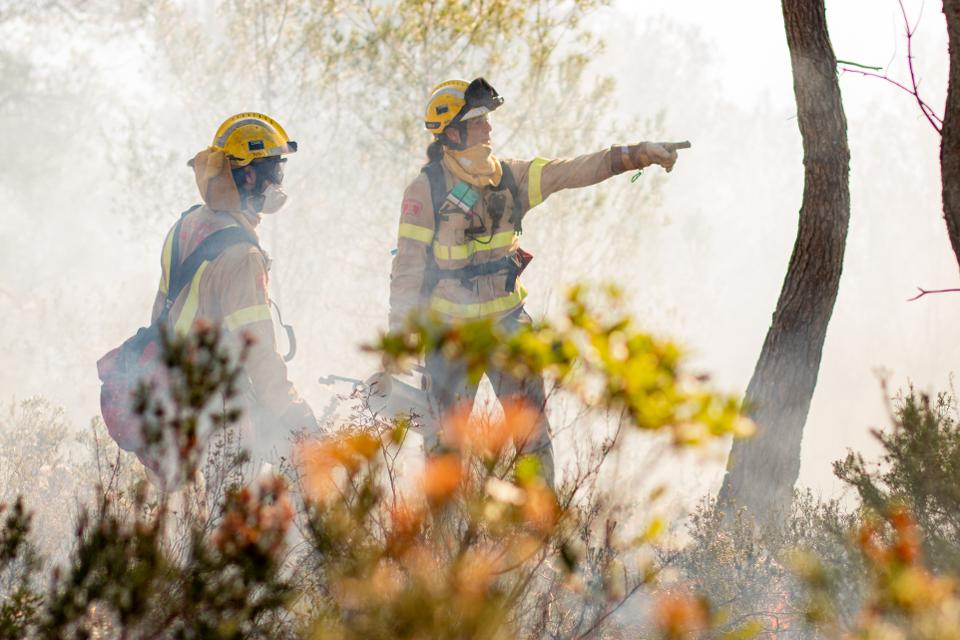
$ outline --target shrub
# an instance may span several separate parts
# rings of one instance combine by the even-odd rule
[[[5,591],[0,628],[12,635],[40,637],[163,637],[186,638],[616,637],[615,612],[656,574],[635,552],[649,540],[621,529],[617,503],[596,486],[600,465],[619,442],[615,434],[598,442],[582,465],[554,491],[543,479],[537,458],[519,452],[539,409],[519,403],[506,405],[502,418],[476,420],[461,412],[447,417],[445,450],[429,455],[416,482],[404,476],[394,462],[410,431],[408,422],[386,422],[370,415],[331,434],[303,438],[291,465],[245,484],[228,434],[238,412],[221,412],[214,424],[214,464],[204,451],[201,425],[218,398],[229,398],[242,366],[217,328],[200,326],[185,338],[167,337],[164,354],[174,385],[168,406],[143,389],[137,404],[153,446],[175,445],[184,493],[206,508],[174,510],[177,495],[149,488],[142,479],[132,490],[119,478],[126,462],[121,454],[99,485],[94,506],[82,510],[74,535],[74,548],[43,594],[31,590]],[[614,304],[603,314],[596,312],[582,289],[573,291],[563,320],[540,323],[507,337],[491,323],[477,322],[448,327],[427,318],[404,334],[383,336],[376,347],[390,358],[411,356],[424,348],[440,348],[471,366],[492,362],[521,376],[532,371],[547,375],[580,398],[588,409],[617,416],[617,432],[628,427],[669,432],[678,447],[750,429],[735,399],[711,392],[702,378],[686,372],[679,348],[635,330],[632,320]],[[26,559],[29,516],[19,503],[3,533],[11,559]]]

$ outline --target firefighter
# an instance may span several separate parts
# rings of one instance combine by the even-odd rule
[[[241,396],[245,437],[255,463],[288,455],[290,433],[302,429],[317,430],[317,422],[309,405],[300,397],[288,377],[285,361],[278,353],[268,291],[269,258],[260,247],[256,229],[264,215],[274,215],[282,209],[287,197],[281,185],[286,155],[297,151],[297,143],[289,139],[283,128],[270,117],[257,113],[242,113],[229,118],[218,128],[211,146],[197,154],[188,164],[193,168],[203,204],[190,209],[166,236],[161,259],[162,275],[153,310],[155,321],[169,304],[167,320],[173,331],[183,334],[198,320],[219,324],[231,335],[252,337],[254,341],[244,365],[245,379]],[[171,304],[167,302],[173,255],[179,256],[178,264],[182,266],[204,241],[223,229],[234,229],[246,240],[232,244],[198,266],[189,284],[185,284]]]
[[[509,332],[531,321],[523,305],[527,293],[517,277],[532,257],[518,246],[525,214],[559,190],[591,186],[618,174],[656,164],[670,172],[678,156],[669,144],[644,142],[617,146],[569,159],[499,160],[492,152],[488,115],[503,103],[503,98],[482,77],[471,81],[451,80],[435,86],[426,105],[425,127],[434,137],[427,150],[428,163],[405,191],[401,205],[398,245],[391,272],[389,330],[400,331],[412,314],[429,311],[448,321],[491,317]],[[540,410],[538,433],[530,441],[518,444],[523,451],[539,453],[546,481],[553,483],[553,453],[545,407],[544,380],[537,375],[518,380],[508,372],[489,369],[485,372],[499,399],[520,398]],[[445,359],[441,353],[427,353],[425,365],[430,381],[431,401],[441,416],[457,402],[473,403],[477,388],[467,382],[464,364]],[[427,449],[438,443],[424,442]]]

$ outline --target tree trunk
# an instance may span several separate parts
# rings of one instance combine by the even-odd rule
[[[960,266],[960,0],[943,0],[943,10],[947,25],[949,56],[948,90],[943,122],[940,156],[942,183],[942,195],[944,216],[952,248]]]
[[[747,411],[759,427],[754,438],[735,441],[719,499],[729,512],[744,506],[757,517],[770,518],[790,507],[794,485],[799,475],[802,433],[816,383],[826,333],[838,291],[849,221],[849,147],[834,54],[829,37],[823,0],[782,0],[782,10],[791,58],[799,128],[803,143],[805,180],[796,241],[778,303],[758,361],[746,393]]]

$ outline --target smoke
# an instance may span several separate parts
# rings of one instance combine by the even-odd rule
[[[620,104],[647,104],[652,93],[665,108],[664,129],[672,138],[694,141],[664,185],[659,213],[645,223],[636,293],[638,312],[654,330],[672,335],[692,350],[696,363],[726,388],[745,389],[773,313],[795,236],[803,185],[802,151],[795,115],[788,53],[777,6],[755,2],[742,9],[771,25],[761,30],[725,15],[725,10],[696,3],[656,17],[654,9],[638,9],[636,27],[625,21],[610,37],[619,47],[608,49],[606,70],[616,77],[637,79],[621,85]],[[940,208],[939,141],[909,95],[880,80],[846,74],[840,77],[851,145],[851,224],[839,296],[827,337],[818,385],[806,425],[800,483],[832,496],[840,489],[829,468],[849,448],[870,452],[876,449],[867,429],[890,424],[876,370],[887,371],[891,390],[905,386],[910,379],[926,390],[946,388],[957,353],[941,339],[957,319],[956,304],[949,296],[906,304],[916,287],[925,282],[948,287],[956,278],[956,262],[950,250]],[[903,30],[897,6],[862,2],[827,8],[837,57],[889,67],[892,76],[905,79]],[[946,82],[946,40],[941,15],[927,10],[913,45],[923,92],[932,105],[943,105]],[[721,467],[699,472],[704,488],[719,486]],[[906,3],[911,17],[920,15],[920,3]]]
[[[261,226],[262,241],[274,259],[270,285],[287,321],[297,327],[299,351],[289,374],[318,413],[337,391],[316,382],[330,372],[363,379],[378,365],[356,347],[385,327],[390,256],[395,240],[399,195],[418,170],[428,136],[418,135],[419,87],[383,107],[410,111],[408,131],[380,139],[333,90],[314,94],[309,76],[296,91],[278,81],[272,93],[257,90],[264,71],[242,53],[222,54],[227,31],[210,30],[210,12],[179,6],[167,19],[183,21],[177,36],[153,24],[101,46],[95,27],[79,29],[66,46],[56,41],[62,15],[46,23],[4,22],[4,69],[16,70],[19,90],[1,96],[0,107],[14,149],[0,178],[3,212],[0,301],[6,316],[0,332],[0,386],[6,399],[41,394],[67,409],[70,422],[79,426],[98,413],[95,359],[147,322],[159,272],[159,251],[165,231],[198,196],[185,161],[208,143],[217,124],[232,112],[269,110],[302,145],[286,169],[291,205]],[[641,139],[692,140],[670,176],[651,168],[634,184],[624,175],[583,193],[558,193],[529,217],[522,242],[537,257],[525,275],[533,315],[555,313],[567,284],[582,280],[619,282],[648,329],[686,344],[695,364],[728,390],[745,389],[775,305],[793,242],[802,188],[802,157],[780,15],[769,3],[751,3],[762,30],[713,13],[702,3],[658,16],[624,1],[594,16],[592,26],[607,44],[570,93],[559,77],[546,82],[538,114],[557,113],[555,121],[527,117],[519,74],[488,77],[508,99],[493,119],[495,148],[502,157],[562,156]],[[951,286],[957,272],[939,212],[938,140],[905,94],[877,79],[842,77],[853,157],[851,179],[853,208],[844,274],[804,440],[801,483],[830,494],[837,489],[828,465],[849,447],[871,451],[867,428],[888,422],[874,369],[890,370],[892,389],[911,379],[923,387],[943,388],[957,354],[942,338],[960,318],[952,297],[905,303],[915,286]],[[924,16],[916,47],[932,104],[941,104],[946,61],[943,28],[933,11]],[[714,451],[708,464],[697,458],[672,466],[671,477],[692,497],[719,485],[723,461]],[[865,42],[846,8],[830,15],[837,55],[855,57]],[[866,56],[898,52],[895,26],[882,14]],[[486,74],[482,69],[457,70],[464,77]]]

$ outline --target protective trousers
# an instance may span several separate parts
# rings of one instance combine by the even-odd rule
[[[521,379],[497,368],[488,368],[485,373],[499,401],[518,398],[537,411],[539,416],[536,432],[528,441],[522,444],[522,453],[536,453],[541,460],[544,478],[550,487],[554,487],[554,465],[553,450],[548,419],[546,415],[546,396],[544,379],[536,374]],[[448,360],[439,351],[426,354],[425,364],[431,383],[429,395],[432,409],[442,425],[444,416],[453,408],[464,403],[473,406],[479,385],[468,382],[466,367],[462,362]],[[522,307],[502,318],[498,323],[510,333],[531,322],[531,318]],[[438,446],[439,431],[426,434],[424,445],[425,451],[429,452]]]

